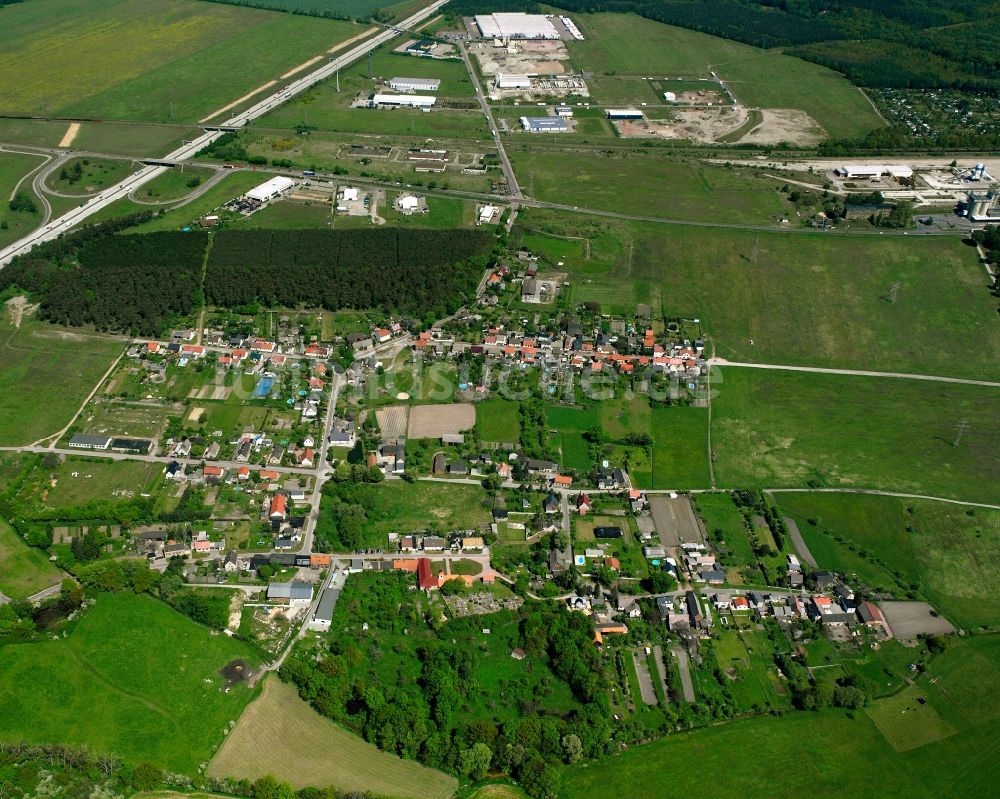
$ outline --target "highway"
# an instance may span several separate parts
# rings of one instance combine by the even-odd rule
[[[437,12],[448,0],[435,0],[398,25],[384,30],[305,76],[289,83],[244,111],[233,116],[220,126],[228,128],[238,128],[246,125],[320,82],[379,46],[399,36],[398,29],[412,28]],[[169,166],[144,166],[132,175],[54,221],[50,221],[27,236],[0,251],[0,268],[7,265],[13,257],[26,253],[37,244],[55,239],[95,213],[124,198],[169,170]],[[225,130],[207,130],[201,135],[186,142],[180,147],[159,159],[168,162],[181,162],[192,158],[202,149],[214,142],[224,134]]]

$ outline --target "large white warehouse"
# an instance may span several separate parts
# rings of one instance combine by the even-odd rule
[[[372,101],[373,105],[380,106],[394,106],[428,108],[433,106],[436,100],[436,96],[424,95],[409,95],[375,94]]]
[[[402,92],[415,91],[427,91],[434,92],[438,90],[440,85],[440,80],[436,79],[401,77],[394,77],[388,82],[388,86],[393,90]]]
[[[500,39],[546,39],[557,40],[561,38],[559,33],[548,16],[536,14],[518,13],[498,13],[487,15],[478,15],[474,18],[483,38]]]
[[[247,192],[246,197],[252,200],[263,203],[275,198],[291,188],[295,185],[295,181],[287,177],[281,176],[277,176]]]

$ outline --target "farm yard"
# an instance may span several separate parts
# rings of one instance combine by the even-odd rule
[[[42,0],[5,7],[0,44],[0,71],[6,78],[0,90],[0,112],[93,117],[104,119],[195,122],[363,29],[351,23],[189,0],[128,0],[103,0],[76,3],[72,0]],[[114,46],[123,40],[131,43],[130,47]],[[223,73],[226,79],[205,79]]]
[[[115,338],[65,329],[40,323],[29,317],[22,320],[19,327],[13,327],[5,312],[0,321],[0,371],[5,377],[0,383],[0,445],[28,444],[42,437],[54,435],[69,421],[103,374],[124,349],[124,343]]]
[[[207,760],[221,741],[226,724],[237,719],[254,692],[244,684],[233,684],[228,691],[219,670],[238,657],[256,666],[256,656],[247,645],[223,636],[217,636],[150,596],[103,593],[64,640],[5,645],[0,663],[0,739],[7,741],[62,743],[116,753],[131,765],[150,760],[170,769],[190,773]]]
[[[370,791],[403,799],[445,799],[453,794],[457,784],[453,777],[383,752],[359,737],[320,715],[298,696],[294,687],[271,675],[266,681],[260,696],[244,712],[235,728],[209,764],[207,771],[209,776],[254,780],[267,774],[296,788],[330,786],[342,791]]]

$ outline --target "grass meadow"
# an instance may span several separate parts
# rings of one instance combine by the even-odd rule
[[[320,715],[299,697],[294,686],[280,682],[276,675],[267,679],[260,697],[249,706],[208,767],[208,776],[254,779],[268,774],[296,788],[330,786],[342,791],[368,792],[405,799],[445,799],[453,794],[457,784],[454,778],[434,770],[381,751],[371,744]]]
[[[117,754],[130,764],[149,760],[175,772],[192,773],[213,754],[229,721],[237,719],[253,693],[244,685],[234,685],[227,693],[219,670],[236,657],[245,659],[256,670],[256,659],[248,645],[224,636],[217,636],[150,596],[123,593],[100,595],[65,640],[6,645],[0,662],[0,739],[9,741],[64,743]]]
[[[0,321],[0,373],[4,374],[0,386],[0,445],[28,444],[45,436],[54,434],[69,421],[97,382],[123,349],[123,342],[109,337],[71,331],[38,322],[29,318],[22,321],[20,328],[13,328],[4,314]]]
[[[517,443],[520,439],[520,407],[518,402],[496,398],[476,403],[476,424],[480,438],[484,441]]]
[[[351,23],[189,0],[42,0],[6,7],[0,37],[0,72],[6,79],[0,89],[0,112],[170,122],[194,122],[362,30]]]
[[[633,75],[672,77],[707,77],[713,71],[723,79],[742,103],[750,107],[802,109],[819,123],[833,139],[860,136],[885,124],[864,95],[845,78],[832,70],[785,55],[777,50],[765,50],[702,33],[659,23],[629,14],[574,14],[573,18],[584,33],[585,41],[568,43],[573,62],[580,69],[602,75],[620,76]]]
[[[527,246],[553,262],[562,260],[570,273],[572,300],[600,302],[603,313],[634,314],[637,303],[651,303],[654,313],[699,320],[717,355],[730,360],[943,375],[996,380],[1000,348],[1000,327],[996,323],[996,304],[974,250],[952,238],[839,235],[827,233],[769,233],[649,224],[625,224],[530,210],[521,212],[515,231]],[[902,283],[895,304],[884,299],[894,282]],[[758,264],[748,262],[756,242]]]
[[[767,224],[788,211],[778,183],[754,174],[688,160],[616,152],[609,154],[587,153],[586,157],[573,159],[573,169],[567,169],[567,154],[553,151],[535,151],[514,146],[508,150],[521,186],[528,194],[542,201],[669,219]]]
[[[2,152],[0,156],[0,218],[0,247],[6,246],[31,232],[41,221],[40,205],[31,188],[31,178],[26,178],[19,189],[33,199],[36,205],[35,213],[24,211],[14,211],[9,208],[8,202],[16,185],[31,172],[41,167],[47,162],[40,156],[18,153]]]
[[[566,769],[559,794],[562,799],[634,794],[657,799],[687,795],[765,797],[807,794],[828,797],[871,795],[873,790],[883,799],[910,799],[917,796],[945,795],[959,799],[978,797],[990,791],[995,760],[995,739],[1000,730],[1000,702],[993,688],[1000,677],[1000,637],[979,636],[954,642],[947,652],[931,661],[925,674],[917,675],[915,691],[926,698],[927,706],[905,701],[916,697],[904,693],[887,700],[877,700],[853,719],[841,711],[791,712],[779,718],[766,716],[675,734],[650,744],[633,747],[623,754]],[[923,709],[903,716],[902,709]],[[706,789],[706,774],[711,775],[711,787]]]
[[[0,593],[12,599],[22,599],[58,583],[62,577],[62,572],[48,560],[48,556],[40,549],[29,546],[21,540],[6,521],[0,520]]]
[[[899,591],[914,587],[958,627],[1000,626],[1000,581],[994,565],[1000,561],[1000,511],[965,508],[938,502],[858,495],[780,493],[775,496],[782,510],[797,520],[800,531],[820,567],[856,576],[871,586],[883,586]]]
[[[887,490],[993,503],[1000,501],[1000,468],[996,456],[1000,441],[1000,430],[995,423],[999,389],[901,379],[856,377],[724,367],[714,385],[712,439],[719,487],[854,487]],[[958,418],[971,422],[959,448],[953,446]]]

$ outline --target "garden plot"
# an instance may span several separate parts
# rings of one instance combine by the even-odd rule
[[[407,429],[408,407],[404,405],[393,405],[376,410],[376,415],[383,440],[400,439],[406,437]]]

